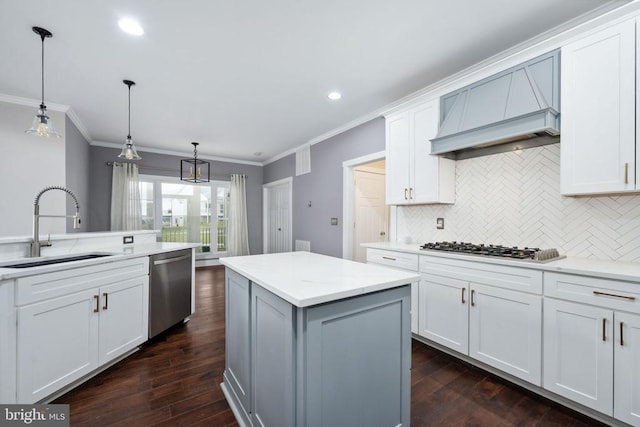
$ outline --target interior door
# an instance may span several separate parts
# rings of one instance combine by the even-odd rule
[[[383,170],[367,169],[354,169],[354,246],[353,248],[354,260],[361,262],[366,262],[366,248],[361,247],[361,243],[384,241],[388,240],[389,209],[385,202],[385,175]]]
[[[292,190],[291,179],[270,184],[264,185],[265,221],[265,234],[264,253],[271,253],[288,252],[292,250],[291,209],[291,204]]]

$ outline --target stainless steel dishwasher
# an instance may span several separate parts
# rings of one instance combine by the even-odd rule
[[[192,249],[168,252],[150,256],[149,291],[149,338],[153,337],[186,318],[191,314]]]

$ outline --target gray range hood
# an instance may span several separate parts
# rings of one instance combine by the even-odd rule
[[[559,110],[560,95],[559,84],[559,49],[441,97],[440,104],[440,127],[437,137],[431,140],[432,153],[455,159],[461,159],[559,142],[560,125]]]

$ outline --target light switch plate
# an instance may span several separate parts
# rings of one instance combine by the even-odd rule
[[[331,220],[331,225],[333,226],[337,226],[338,224],[338,218],[336,217],[332,217]]]
[[[436,228],[439,229],[443,229],[445,228],[444,223],[444,218],[437,218],[436,223]]]

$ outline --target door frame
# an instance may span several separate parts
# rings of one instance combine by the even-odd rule
[[[290,240],[291,250],[293,247],[293,233],[292,226],[293,210],[292,197],[293,177],[292,176],[274,181],[263,185],[263,216],[262,220],[263,224],[263,253],[267,254],[269,232],[268,234],[268,221],[269,203],[268,190],[273,187],[279,186],[284,184],[288,184],[289,208],[289,217],[288,226],[291,233],[291,242]]]
[[[354,188],[353,190],[354,169],[359,166],[376,161],[386,159],[386,151],[380,151],[349,160],[343,161],[343,219],[342,254],[342,258],[352,260],[354,256],[353,251],[353,244],[354,234],[353,230],[354,212],[353,206],[354,200]],[[392,241],[396,239],[396,231],[395,227],[396,221],[396,206],[390,206],[389,219],[389,240]]]

